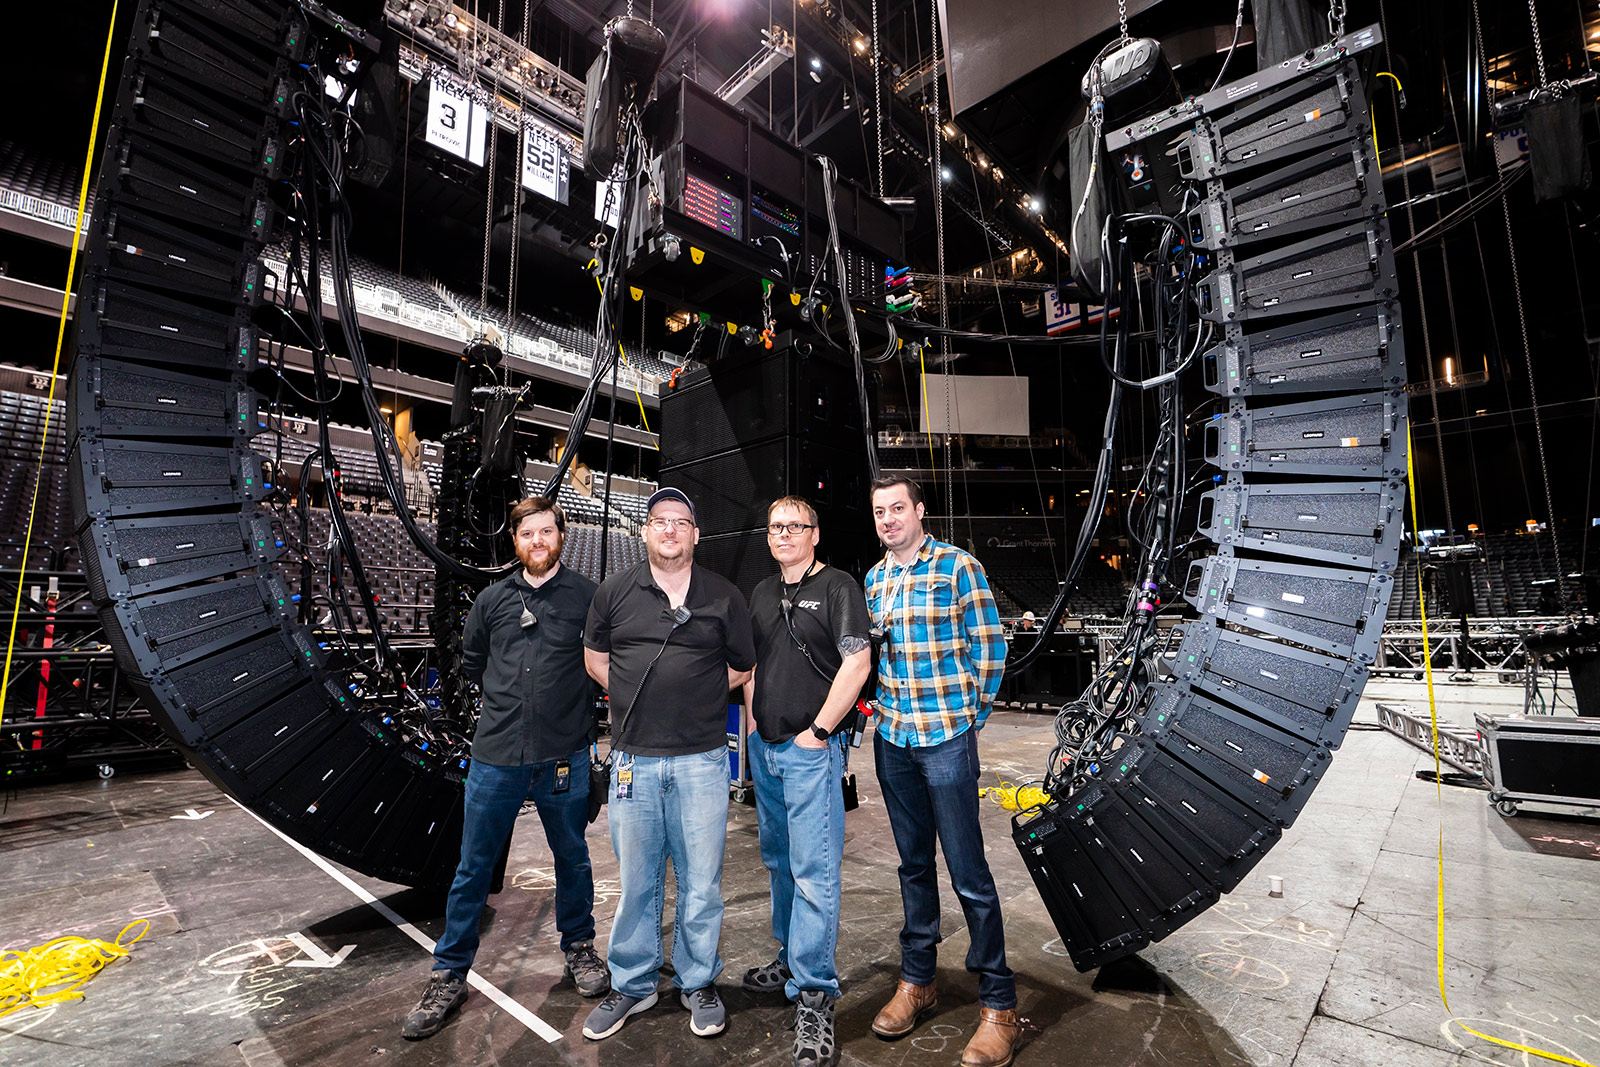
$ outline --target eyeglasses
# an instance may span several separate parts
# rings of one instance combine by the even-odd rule
[[[692,529],[695,525],[693,520],[684,518],[674,518],[656,517],[648,520],[646,524],[652,529],[658,532],[665,532],[669,530],[686,531]]]
[[[788,523],[770,523],[767,528],[768,532],[771,536],[777,536],[785,532],[796,537],[806,530],[815,528],[815,525],[799,522],[790,522]]]

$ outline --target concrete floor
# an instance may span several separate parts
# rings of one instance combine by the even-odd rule
[[[740,991],[738,975],[773,956],[753,809],[735,807],[728,834],[722,990],[731,1015],[727,1033],[711,1041],[692,1037],[674,997],[599,1044],[578,1033],[590,1006],[560,977],[549,858],[535,821],[520,823],[504,892],[492,898],[478,969],[484,979],[562,1036],[552,1044],[479,991],[437,1037],[405,1043],[398,1026],[427,979],[428,953],[394,923],[407,920],[425,942],[441,930],[441,900],[353,875],[343,884],[189,771],[30,788],[12,796],[0,822],[0,948],[32,947],[68,932],[111,939],[131,918],[150,917],[149,935],[87,986],[85,1000],[0,1018],[0,1064],[59,1065],[537,1064],[700,1065],[787,1063],[792,1009]],[[986,837],[1004,902],[1010,956],[1028,1025],[1017,1064],[1417,1065],[1526,1062],[1467,1034],[1462,1026],[1600,1063],[1600,922],[1600,812],[1526,808],[1513,820],[1495,815],[1481,791],[1436,787],[1413,776],[1432,761],[1390,734],[1355,728],[1298,822],[1233,895],[1140,956],[1086,975],[1074,971],[1008,837],[1008,813],[985,803]],[[955,1064],[977,1018],[975,981],[962,970],[966,935],[948,887],[939,1013],[900,1043],[879,1042],[868,1026],[897,979],[899,906],[893,845],[866,749],[855,756],[863,806],[849,816],[839,960],[845,991],[838,1011],[844,1065]],[[1051,743],[1046,716],[998,711],[981,737],[986,776],[1016,778],[1041,766]],[[1521,689],[1479,683],[1439,687],[1442,713],[1466,724],[1477,709],[1521,710]],[[607,936],[616,868],[602,821],[592,829],[600,941]],[[1436,854],[1441,826],[1445,845],[1445,981],[1454,1016],[1440,1002],[1434,963]],[[1427,706],[1420,684],[1379,681],[1357,721],[1372,724],[1375,698]],[[1285,879],[1282,898],[1267,895],[1269,874]],[[366,905],[351,887],[376,896],[382,910]],[[337,966],[306,966],[345,950]]]

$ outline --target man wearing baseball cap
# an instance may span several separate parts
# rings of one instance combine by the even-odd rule
[[[729,794],[729,768],[726,743],[728,692],[750,678],[756,659],[746,600],[729,580],[692,563],[698,533],[692,501],[680,489],[663,487],[650,497],[642,533],[647,559],[603,581],[591,605],[585,630],[585,667],[610,694],[612,765],[608,822],[619,867],[619,897],[607,949],[612,992],[587,1016],[583,1035],[596,1041],[615,1034],[630,1017],[657,1004],[659,971],[664,957],[661,927],[666,862],[670,857],[676,882],[676,915],[672,965],[681,1003],[689,1010],[691,1032],[708,1038],[724,1031],[727,1015],[713,983],[722,968],[719,945],[723,906],[721,879]]]

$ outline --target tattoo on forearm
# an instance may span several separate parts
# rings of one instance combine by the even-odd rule
[[[869,644],[867,639],[855,636],[846,636],[839,641],[837,646],[842,656],[848,657],[867,648]]]

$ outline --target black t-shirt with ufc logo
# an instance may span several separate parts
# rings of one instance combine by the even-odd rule
[[[769,743],[783,743],[811,726],[823,704],[844,657],[839,646],[847,637],[866,642],[871,626],[861,585],[847,573],[832,566],[824,566],[795,585],[783,583],[780,573],[763,580],[752,593],[750,607],[757,652],[753,714],[761,737]],[[786,621],[783,600],[791,602]]]

